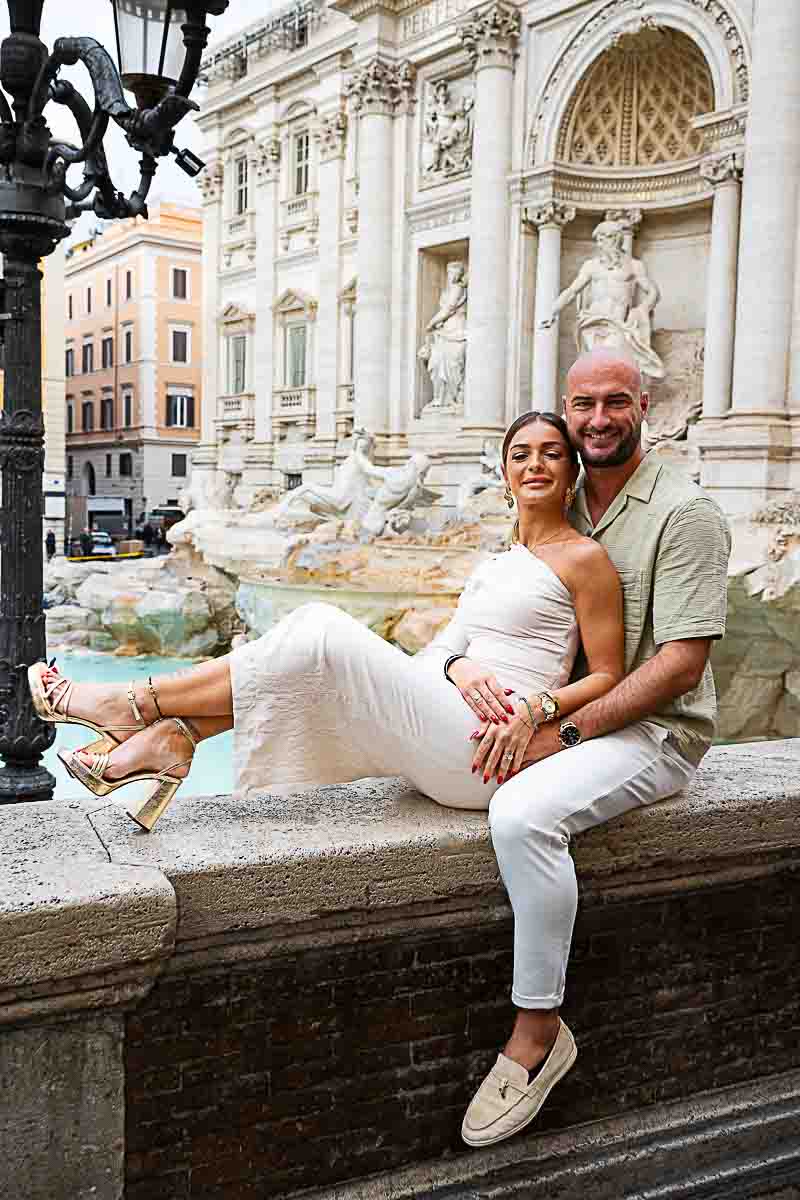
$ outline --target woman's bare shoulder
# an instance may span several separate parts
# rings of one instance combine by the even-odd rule
[[[594,587],[604,584],[608,586],[618,582],[618,574],[605,548],[599,542],[577,533],[565,546],[564,567],[569,577],[569,583],[573,592],[591,582]]]

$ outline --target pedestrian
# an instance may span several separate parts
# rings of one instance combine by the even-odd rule
[[[159,525],[156,529],[155,536],[156,549],[159,554],[167,552],[167,545],[165,531],[163,525]]]
[[[93,547],[91,531],[87,525],[82,531],[80,535],[80,551],[82,556],[87,557],[91,556]]]
[[[149,551],[153,543],[155,532],[153,527],[149,521],[146,521],[142,530],[142,537],[146,547]]]
[[[50,561],[54,556],[56,552],[56,538],[52,529],[49,529],[46,534],[45,543],[46,552],[48,561]]]

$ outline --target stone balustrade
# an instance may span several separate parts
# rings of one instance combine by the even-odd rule
[[[511,922],[483,814],[439,808],[398,780],[369,780],[281,799],[265,793],[257,803],[228,796],[177,799],[152,836],[137,832],[118,805],[89,800],[12,806],[0,810],[4,850],[0,873],[0,1076],[2,1081],[0,1193],[19,1200],[111,1199],[242,1200],[317,1188],[315,1195],[347,1197],[466,1195],[549,1197],[660,1195],[789,1195],[800,1183],[800,1146],[796,1117],[800,1091],[800,850],[798,740],[720,748],[709,753],[690,792],[625,816],[575,840],[582,896],[564,1011],[580,1045],[578,1062],[530,1132],[488,1153],[466,1154],[458,1136],[463,1108],[505,1037],[510,1022]],[[736,1181],[734,1190],[702,1190],[722,1178]]]

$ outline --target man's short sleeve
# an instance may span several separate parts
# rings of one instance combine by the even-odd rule
[[[661,537],[655,565],[653,589],[653,634],[656,645],[675,640],[694,638],[719,638],[724,636],[727,598],[727,570],[731,541],[728,525],[717,505],[707,497],[698,496],[684,503],[671,514]]]

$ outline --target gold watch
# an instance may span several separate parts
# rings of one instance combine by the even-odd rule
[[[557,700],[550,692],[544,691],[537,698],[546,722],[556,719],[560,714],[560,708]]]

